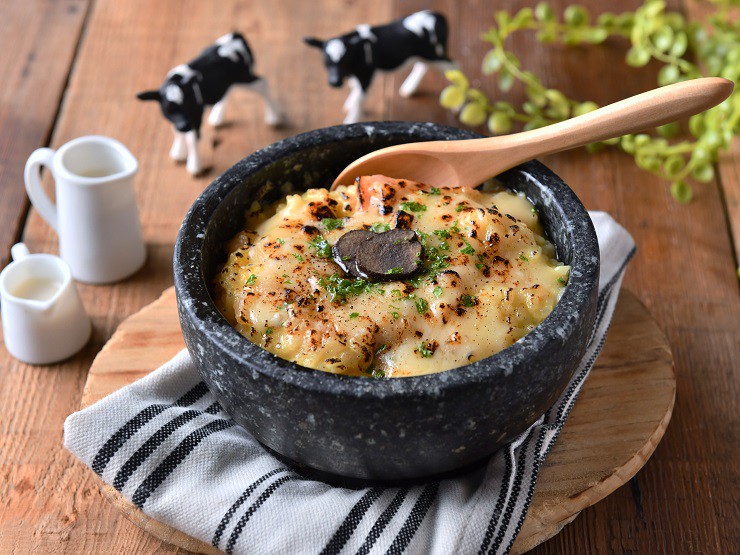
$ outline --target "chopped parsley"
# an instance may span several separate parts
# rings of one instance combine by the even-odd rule
[[[566,280],[562,277],[560,277],[556,280],[562,285],[566,285],[567,284]]]
[[[357,312],[352,312],[349,316],[350,319],[354,319],[358,317],[359,315],[359,313]]]
[[[271,335],[273,333],[273,329],[271,327],[267,327],[269,328],[266,328],[265,333],[267,335]]]
[[[417,310],[419,314],[424,314],[428,311],[429,307],[428,303],[425,299],[421,298],[417,298],[415,301],[415,305]]]
[[[461,212],[467,208],[468,208],[468,206],[462,203],[461,203],[456,206],[456,212]]]
[[[321,222],[325,229],[329,230],[333,230],[341,228],[344,226],[345,220],[344,218],[323,218]]]
[[[483,269],[485,265],[481,263],[476,263],[475,265],[477,269]]]
[[[442,229],[438,230],[434,230],[433,233],[442,239],[445,239],[450,237],[451,235],[449,231]]]
[[[391,311],[391,317],[392,315],[393,319],[399,319],[400,316],[398,312],[393,311],[392,313]]]
[[[316,255],[320,258],[331,258],[332,252],[331,246],[326,240],[323,236],[319,235],[310,240],[308,245],[316,250]]]
[[[301,262],[305,262],[305,260],[302,255],[301,255],[298,253],[291,253],[293,257],[294,257]]]
[[[385,272],[387,273],[385,274],[399,274],[403,272],[403,269],[400,267],[394,267]]]
[[[374,378],[384,378],[385,376],[384,372],[378,369],[372,369],[371,372],[371,376]]]
[[[529,260],[524,254],[520,254],[519,257],[519,259],[523,261],[528,262]]]
[[[389,347],[385,344],[382,344],[375,350],[374,355],[376,357],[381,353],[387,349]]]
[[[461,248],[461,253],[466,254],[471,254],[469,255],[475,254],[475,251],[473,247],[466,241],[465,240],[466,247],[462,249]]]
[[[409,202],[404,202],[400,204],[400,208],[405,211],[417,213],[426,211],[428,209],[425,205],[418,202],[414,202],[408,201]]]
[[[460,298],[460,303],[464,306],[468,307],[472,307],[478,304],[478,300],[476,296],[469,295],[465,294],[463,294]]]
[[[386,223],[379,222],[372,224],[370,228],[374,233],[379,233],[390,230],[390,224]]]
[[[458,225],[458,221],[456,220],[455,220],[450,228],[451,231],[455,233],[459,233],[460,231],[460,229]]]
[[[325,288],[331,301],[344,302],[348,297],[355,296],[370,292],[382,292],[378,285],[361,278],[351,279],[343,278],[336,274],[330,275],[332,276],[319,278],[318,283],[321,287]]]
[[[257,276],[254,274],[250,274],[250,275],[247,280],[246,279],[245,285],[250,286],[257,282]]]
[[[438,298],[442,295],[443,291],[443,289],[441,286],[437,286],[433,288],[433,293],[436,298]]]
[[[429,358],[433,356],[434,355],[434,351],[432,349],[428,348],[428,344],[426,342],[422,341],[419,345],[418,350],[419,354],[424,358]]]
[[[430,195],[441,195],[441,191],[439,188],[433,187],[428,191],[429,196]]]

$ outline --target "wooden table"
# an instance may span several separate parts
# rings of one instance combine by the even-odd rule
[[[17,362],[0,348],[0,552],[121,553],[178,551],[139,531],[98,494],[98,479],[62,448],[62,424],[66,416],[77,409],[90,362],[121,320],[156,298],[172,282],[171,259],[176,232],[188,207],[213,177],[246,154],[286,136],[341,121],[340,108],[346,92],[328,88],[319,55],[300,43],[303,35],[326,37],[364,22],[381,22],[426,6],[445,11],[451,23],[450,51],[470,75],[477,75],[485,46],[478,38],[502,3],[486,1],[352,0],[337,1],[177,0],[6,0],[0,7],[0,74],[5,79],[0,90],[0,255],[5,265],[11,244],[22,237],[32,251],[56,252],[58,238],[27,203],[22,186],[22,164],[33,149],[45,145],[57,146],[79,135],[98,133],[115,137],[130,147],[141,163],[136,189],[149,255],[145,269],[116,286],[79,286],[95,327],[93,339],[81,354],[58,366],[34,367]],[[639,248],[625,282],[651,310],[672,342],[679,385],[673,421],[651,461],[629,484],[582,514],[538,552],[728,552],[740,545],[738,447],[740,315],[737,274],[740,221],[740,148],[736,148],[721,160],[717,181],[695,186],[695,200],[688,207],[672,201],[666,184],[637,169],[629,157],[610,150],[590,157],[580,150],[544,160],[574,188],[588,208],[609,211],[632,232]],[[246,92],[236,93],[228,115],[233,124],[219,131],[206,130],[204,144],[210,174],[195,180],[166,157],[172,133],[153,106],[135,101],[135,92],[158,86],[168,69],[192,57],[203,46],[232,28],[245,32],[257,56],[257,71],[268,76],[289,117],[289,126],[276,131],[263,126],[260,100]],[[514,45],[526,66],[574,97],[606,103],[654,87],[656,68],[636,72],[623,65],[624,44],[616,42],[598,48],[574,49],[539,45],[532,36],[521,36]],[[444,79],[427,76],[421,97],[402,99],[395,93],[404,75],[387,75],[376,81],[367,107],[374,119],[432,120],[455,125],[455,119],[437,106],[436,98]],[[588,3],[595,14],[615,6],[611,2],[592,0]],[[620,2],[620,8],[635,8],[637,1]],[[692,2],[685,8],[699,12]]]

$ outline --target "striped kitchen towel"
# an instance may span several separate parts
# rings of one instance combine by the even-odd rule
[[[603,345],[614,310],[626,265],[634,252],[634,243],[628,233],[605,213],[592,212],[602,255],[597,319],[590,345],[569,387],[552,408],[527,431],[495,455],[486,466],[464,476],[413,487],[343,489],[308,479],[285,467],[228,417],[205,387],[185,350],[150,375],[69,417],[65,423],[65,446],[103,479],[150,516],[229,553],[272,553],[299,554],[436,553],[441,554],[506,553],[511,547],[524,520],[541,465],[558,436],[580,390]]]

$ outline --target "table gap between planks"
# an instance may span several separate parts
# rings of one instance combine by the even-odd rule
[[[79,286],[96,330],[86,350],[67,362],[45,368],[17,363],[0,347],[0,396],[0,552],[26,553],[179,552],[136,528],[98,494],[98,479],[62,448],[62,424],[66,416],[77,409],[90,362],[123,319],[156,298],[172,281],[171,260],[174,238],[187,208],[213,177],[246,154],[286,136],[341,121],[340,107],[347,91],[328,88],[319,55],[302,45],[300,38],[308,34],[325,38],[363,22],[376,23],[426,7],[446,12],[451,24],[450,51],[470,76],[480,76],[479,65],[486,48],[479,38],[497,9],[492,2],[480,1],[259,1],[101,0],[13,1],[0,7],[3,55],[0,62],[6,82],[0,96],[0,250],[5,258],[20,229],[32,251],[57,252],[57,237],[32,209],[27,217],[21,180],[23,162],[32,149],[49,142],[54,148],[81,134],[102,133],[123,141],[140,160],[137,194],[149,255],[147,266],[133,277],[114,286]],[[630,158],[610,150],[591,157],[580,150],[548,157],[544,160],[572,186],[588,208],[610,211],[633,235],[640,249],[627,274],[626,285],[648,306],[668,336],[674,350],[678,387],[673,421],[652,459],[630,483],[585,512],[535,552],[722,552],[740,544],[736,487],[738,480],[738,383],[735,376],[740,335],[740,305],[732,232],[738,234],[738,147],[721,161],[718,181],[695,186],[695,201],[687,207],[673,202],[665,184],[636,168]],[[196,180],[166,158],[172,133],[153,106],[134,101],[136,91],[158,86],[168,69],[187,60],[216,37],[235,28],[245,33],[255,52],[258,72],[268,77],[290,123],[277,131],[263,126],[261,101],[244,90],[234,93],[227,117],[232,124],[221,130],[204,129],[204,154],[212,172]],[[545,82],[575,97],[606,103],[654,87],[656,67],[636,72],[623,65],[624,43],[616,41],[594,48],[567,48],[537,43],[531,35],[521,35],[511,43],[526,67],[543,76]],[[404,100],[395,93],[404,75],[384,75],[375,82],[368,104],[371,119],[429,120],[455,125],[455,119],[437,106],[437,93],[445,82],[438,74],[426,77],[419,97]],[[592,0],[586,3],[594,14],[614,7],[609,2]],[[493,80],[479,77],[473,84],[495,92]],[[621,2],[619,9],[634,9],[638,1]],[[510,10],[525,6],[525,2],[509,2]],[[556,0],[551,3],[560,10],[567,2]],[[510,96],[521,100],[522,91],[515,89]]]

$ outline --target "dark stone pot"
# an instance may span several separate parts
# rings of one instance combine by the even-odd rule
[[[599,252],[595,231],[584,207],[565,183],[539,162],[528,162],[499,177],[509,188],[524,192],[539,210],[544,226],[562,261],[572,266],[569,284],[556,307],[544,322],[514,345],[490,357],[457,369],[419,377],[384,379],[339,376],[305,368],[276,357],[238,334],[219,313],[210,295],[217,266],[225,261],[224,243],[243,226],[244,213],[254,200],[277,201],[282,195],[279,185],[290,182],[296,190],[329,185],[345,165],[370,151],[404,142],[477,138],[477,134],[428,123],[383,122],[332,127],[309,132],[278,142],[246,157],[214,181],[193,204],[181,228],[175,248],[174,271],[181,325],[188,349],[209,388],[234,420],[270,449],[301,466],[338,476],[364,480],[394,481],[423,479],[477,463],[528,428],[562,393],[582,357],[594,323],[599,269]]]

